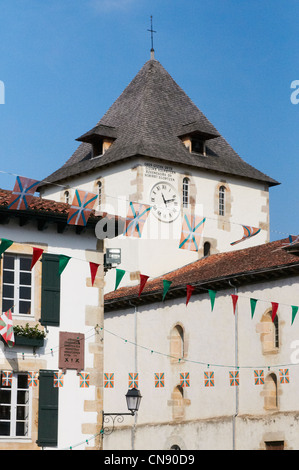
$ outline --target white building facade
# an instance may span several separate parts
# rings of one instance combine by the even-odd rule
[[[0,199],[1,238],[13,242],[3,254],[1,260],[1,301],[3,315],[11,308],[13,327],[25,328],[25,332],[35,328],[45,336],[40,342],[15,335],[15,346],[9,347],[2,337],[0,344],[0,368],[1,372],[0,393],[0,448],[4,450],[79,449],[101,449],[102,391],[103,379],[102,375],[103,345],[98,333],[103,323],[103,254],[101,244],[94,234],[95,223],[99,218],[91,217],[84,230],[67,224],[68,205],[43,200],[35,197],[27,210],[7,210],[7,203],[12,192],[1,190]],[[99,269],[93,287],[89,262],[100,263]],[[33,247],[44,251],[32,270]],[[63,255],[70,258],[61,275],[59,261]]]
[[[295,315],[298,308],[299,258],[284,251],[285,240],[230,253],[213,255],[148,283],[139,298],[137,288],[123,288],[105,296],[105,315],[104,408],[106,412],[123,411],[118,404],[128,387],[137,386],[143,396],[137,418],[128,418],[111,434],[104,437],[104,449],[130,449],[233,450],[299,449],[299,441],[296,422],[299,414],[298,387],[299,383],[298,322]],[[173,281],[163,303],[163,279]],[[189,283],[195,289],[186,307],[186,287]],[[214,290],[216,295],[213,311],[209,290]],[[235,314],[231,295],[238,295]],[[274,304],[278,303],[278,310],[272,320]],[[255,299],[255,311],[251,310],[251,299]]]

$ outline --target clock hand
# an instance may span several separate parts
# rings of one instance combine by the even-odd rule
[[[171,202],[172,202],[176,199],[175,198],[165,201],[166,203]]]
[[[162,192],[162,196],[164,204],[166,205],[166,201],[167,202],[164,197],[163,193]]]

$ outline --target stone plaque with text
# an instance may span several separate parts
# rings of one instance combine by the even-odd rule
[[[63,370],[70,369],[76,369],[78,372],[84,369],[84,334],[78,333],[60,332],[59,339],[59,369]]]

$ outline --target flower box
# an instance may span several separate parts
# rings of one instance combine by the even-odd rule
[[[44,338],[36,338],[23,336],[19,335],[15,335],[15,346],[19,346],[38,347],[42,347],[44,344]]]

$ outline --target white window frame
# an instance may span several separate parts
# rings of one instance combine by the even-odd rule
[[[0,420],[2,422],[10,422],[10,435],[0,435],[0,440],[25,440],[31,439],[31,433],[32,411],[32,387],[27,386],[27,388],[18,388],[18,376],[23,375],[28,377],[28,372],[21,372],[15,373],[13,372],[12,376],[12,380],[11,387],[2,386],[2,382],[0,382],[0,390],[11,390],[11,400],[10,404],[6,403],[0,405],[3,406],[10,406],[10,419],[7,420],[3,419]],[[25,418],[25,423],[27,423],[27,434],[23,436],[16,435],[17,422],[24,421],[17,418],[17,407],[28,406],[28,414]],[[28,401],[24,404],[17,404],[18,391],[24,391],[28,393]]]
[[[33,271],[23,271],[31,274],[31,297],[29,300],[25,299],[20,299],[26,301],[30,301],[31,308],[30,310],[30,314],[24,314],[19,312],[19,305],[20,297],[19,293],[21,287],[30,287],[27,285],[20,284],[20,258],[31,258],[27,255],[20,254],[14,253],[3,254],[4,258],[6,256],[14,258],[14,284],[5,283],[3,282],[4,262],[2,268],[2,301],[10,299],[3,296],[3,288],[4,284],[14,286],[14,304],[12,312],[13,316],[17,316],[19,318],[24,318],[26,319],[34,317],[34,276]],[[13,271],[11,270],[5,269],[5,271]]]
[[[226,189],[224,185],[221,185],[219,189],[219,215],[221,216],[225,216],[225,203]]]
[[[183,180],[183,206],[184,208],[188,208],[189,206],[189,196],[190,182],[189,178],[185,177]]]

